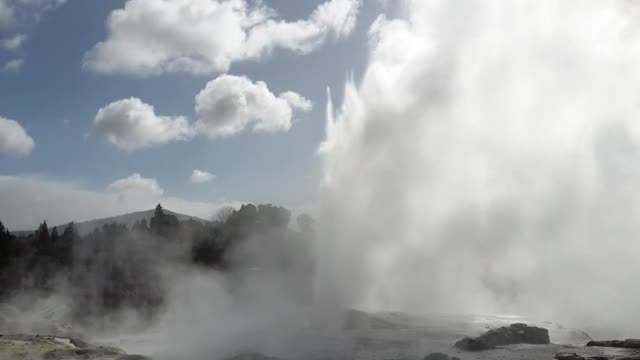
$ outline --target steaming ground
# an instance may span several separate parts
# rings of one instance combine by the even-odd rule
[[[68,299],[58,295],[38,300],[22,309],[15,305],[3,305],[2,312],[5,318],[0,327],[0,333],[9,334],[21,333],[79,337],[93,344],[118,348],[130,354],[143,354],[156,360],[171,359],[203,360],[226,359],[245,353],[259,353],[287,360],[404,359],[417,360],[432,352],[442,352],[464,359],[552,359],[556,353],[569,351],[591,356],[602,355],[626,355],[622,350],[583,348],[591,338],[633,337],[633,335],[599,329],[587,329],[589,333],[557,322],[511,315],[429,315],[401,312],[369,312],[350,310],[343,312],[317,314],[317,310],[287,294],[288,283],[283,274],[249,271],[232,275],[186,268],[164,276],[172,284],[168,296],[170,306],[152,323],[142,323],[135,312],[120,314],[117,326],[106,330],[77,327],[69,321]],[[489,329],[514,323],[521,322],[548,328],[553,345],[516,345],[479,353],[462,352],[452,347],[455,342],[465,336],[477,336]]]
[[[253,324],[255,328],[240,328],[235,323],[236,331],[231,330],[234,325],[223,321],[216,322],[220,332],[216,334],[198,327],[203,321],[190,322],[191,328],[185,330],[183,320],[162,323],[149,330],[134,332],[124,332],[116,336],[94,334],[89,340],[95,344],[120,348],[129,353],[145,354],[156,359],[222,359],[244,353],[260,353],[285,359],[370,359],[374,360],[393,359],[417,360],[432,352],[442,352],[465,359],[552,359],[556,353],[569,351],[591,356],[604,355],[634,355],[624,350],[583,348],[591,338],[583,331],[548,321],[535,321],[519,316],[497,315],[491,316],[469,315],[415,315],[397,312],[371,313],[360,311],[349,311],[346,315],[346,329],[329,329],[317,327],[310,323],[292,327],[288,333],[273,323],[270,329],[261,329],[258,318]],[[464,336],[477,336],[489,329],[511,324],[515,322],[523,322],[548,328],[553,345],[523,345],[505,346],[493,351],[476,353],[464,352],[453,348],[452,344]],[[40,320],[40,326],[48,322],[49,326],[58,326],[64,315],[64,309],[52,305],[53,300],[40,303],[41,308],[34,308],[34,315],[48,314],[46,321]],[[208,317],[197,308],[189,308],[186,303],[187,311]],[[238,321],[239,313],[233,313],[234,321]]]
[[[362,322],[357,329],[327,331],[308,326],[296,330],[295,334],[275,340],[273,333],[247,334],[239,339],[243,344],[235,347],[219,358],[228,357],[241,353],[257,352],[286,359],[421,359],[427,354],[438,351],[455,355],[464,359],[503,358],[511,358],[521,355],[531,359],[545,358],[552,359],[555,353],[568,350],[561,345],[543,346],[513,346],[488,354],[466,353],[453,349],[452,344],[465,335],[479,335],[490,327],[500,326],[518,321],[527,320],[521,317],[503,316],[419,316],[397,313],[382,313],[369,316],[363,314]],[[545,322],[551,333],[552,341],[567,344],[583,346],[590,339],[582,332],[551,323]],[[112,344],[130,352],[150,354],[144,343],[145,339],[128,337]],[[164,358],[161,353],[156,358]],[[175,354],[181,356],[185,354]]]

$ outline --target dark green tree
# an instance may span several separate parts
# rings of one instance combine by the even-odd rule
[[[38,256],[47,256],[51,255],[52,247],[50,234],[46,220],[42,223],[41,223],[35,233],[35,251]]]
[[[75,225],[72,221],[65,228],[58,241],[54,241],[55,257],[58,264],[65,268],[69,268],[72,264],[74,247],[79,240],[79,237],[76,230]],[[52,237],[53,240],[53,234]]]
[[[163,209],[159,203],[156,208],[153,216],[150,221],[150,229],[152,233],[160,237],[167,239],[175,239],[175,238],[179,231],[180,223],[176,216],[171,214],[166,214]]]
[[[4,224],[0,221],[0,271],[3,271],[9,263],[12,255],[12,246],[13,238],[9,231],[5,228]]]
[[[264,229],[286,229],[288,226],[290,221],[291,213],[288,209],[270,204],[260,204],[257,209],[257,222],[260,227]]]
[[[150,229],[146,219],[144,217],[143,219],[137,222],[133,225],[132,229],[134,232],[145,233],[149,233]]]

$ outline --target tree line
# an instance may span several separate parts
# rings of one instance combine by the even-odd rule
[[[311,275],[313,268],[310,251],[310,241],[313,234],[313,219],[307,215],[297,216],[297,230],[290,229],[291,212],[287,208],[265,204],[261,205],[245,204],[238,209],[228,208],[219,209],[213,222],[202,222],[194,220],[180,221],[176,216],[166,213],[159,203],[149,223],[144,219],[130,227],[115,223],[102,226],[83,236],[78,234],[72,222],[63,229],[49,228],[45,220],[34,233],[24,236],[13,236],[0,221],[0,301],[28,292],[45,296],[63,287],[71,294],[73,318],[80,321],[127,308],[133,308],[150,317],[164,305],[167,288],[162,276],[162,267],[178,265],[199,267],[225,272],[241,271],[248,268],[261,270],[296,271]]]

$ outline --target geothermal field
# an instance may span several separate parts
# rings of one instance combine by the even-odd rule
[[[0,360],[102,360],[503,360],[640,360],[640,1],[619,0],[0,0]]]

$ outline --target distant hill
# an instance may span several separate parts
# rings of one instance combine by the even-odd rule
[[[156,209],[152,209],[150,210],[135,212],[112,217],[97,219],[81,222],[75,222],[75,227],[79,235],[83,236],[91,232],[97,228],[101,228],[103,225],[115,223],[125,225],[130,228],[137,222],[145,218],[148,223],[153,216]],[[192,220],[207,223],[208,221],[197,217],[176,213],[166,209],[162,210],[167,214],[175,215],[179,221],[185,221]],[[34,232],[35,230],[29,231],[16,231],[11,233],[17,236],[25,236]],[[68,223],[67,224],[55,225],[60,233],[67,227]],[[53,229],[52,225],[49,229]]]

